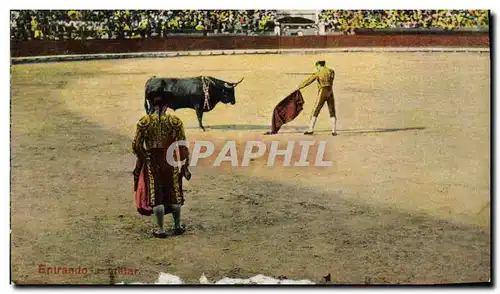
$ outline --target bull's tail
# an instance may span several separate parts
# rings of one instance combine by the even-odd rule
[[[144,106],[145,110],[148,115],[151,112],[152,108],[150,104],[149,105],[148,94],[148,90],[147,92],[149,82],[153,79],[156,78],[156,75],[152,75],[146,82],[145,85],[145,89]]]
[[[147,114],[149,114],[149,109],[148,98],[148,94],[147,90],[148,86],[148,82],[149,82],[151,78],[149,79],[148,80],[145,85],[145,90],[144,103],[144,107]]]
[[[147,114],[148,114],[152,111],[152,107],[150,104],[148,94],[148,85],[151,80],[157,77],[156,75],[153,75],[146,81],[145,86],[145,90],[144,107]]]
[[[145,96],[144,101],[144,107],[147,114],[150,114],[151,108],[151,107],[147,98],[147,96]]]

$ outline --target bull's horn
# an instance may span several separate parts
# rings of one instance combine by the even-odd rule
[[[232,83],[230,84],[226,82],[224,84],[225,87],[229,88],[233,88],[235,87],[242,82],[244,78],[241,79],[241,80],[235,83]]]
[[[244,79],[244,76],[241,80],[233,84],[234,87],[241,83]]]

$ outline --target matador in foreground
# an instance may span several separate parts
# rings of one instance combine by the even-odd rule
[[[317,72],[307,79],[300,84],[298,88],[300,90],[306,87],[315,81],[317,81],[318,85],[318,96],[316,104],[311,119],[308,130],[303,134],[309,135],[313,134],[315,125],[319,114],[326,101],[330,116],[332,131],[332,135],[335,136],[337,135],[336,130],[336,114],[334,97],[333,88],[333,81],[335,77],[335,73],[333,70],[326,67],[326,61],[317,61],[315,65]]]
[[[185,231],[180,222],[181,207],[184,203],[184,197],[182,187],[182,176],[189,180],[191,176],[188,168],[189,164],[189,151],[185,145],[170,149],[175,150],[173,154],[166,152],[174,142],[185,141],[186,139],[182,122],[178,117],[166,113],[167,106],[166,97],[160,93],[153,101],[154,112],[142,117],[137,124],[137,128],[132,147],[134,153],[137,157],[136,166],[134,173],[134,189],[136,193],[136,201],[138,212],[142,215],[149,215],[154,214],[159,228],[152,234],[156,237],[163,238],[167,236],[164,227],[164,215],[172,213],[174,220],[174,235],[181,235]],[[185,163],[180,166],[172,163],[178,160]],[[169,163],[167,159],[169,155],[173,160]]]

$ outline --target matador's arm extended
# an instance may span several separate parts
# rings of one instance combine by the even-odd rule
[[[299,90],[304,88],[308,86],[312,83],[318,79],[318,75],[319,74],[315,73],[301,83],[298,88]]]

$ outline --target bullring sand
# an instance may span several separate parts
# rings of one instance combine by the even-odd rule
[[[159,272],[169,272],[195,283],[203,272],[214,280],[224,277],[249,277],[260,273],[269,276],[318,281],[329,272],[336,283],[432,283],[489,281],[490,275],[490,54],[476,53],[337,53],[321,55],[276,55],[220,56],[114,60],[16,65],[12,66],[12,278],[18,283],[108,283],[110,278],[105,271],[90,271],[85,275],[49,275],[38,272],[39,264],[90,268],[126,267],[139,270],[137,275],[118,277],[120,281],[155,282]],[[336,70],[335,97],[337,103],[339,136],[331,137],[326,107],[321,112],[314,140],[327,140],[327,155],[333,167],[265,167],[265,158],[256,160],[247,168],[199,166],[192,169],[193,178],[186,186],[186,202],[183,217],[188,230],[185,236],[161,240],[151,238],[149,232],[154,222],[135,211],[131,173],[135,161],[130,146],[136,122],[143,113],[144,83],[151,75],[177,77],[209,75],[230,81],[246,80],[236,89],[236,105],[219,105],[204,117],[205,134],[198,128],[194,110],[180,110],[175,113],[185,122],[188,140],[236,140],[240,145],[249,140],[302,140],[316,94],[315,85],[303,91],[306,102],[304,112],[275,136],[262,136],[269,128],[272,109],[311,72],[316,59],[323,59]]]

